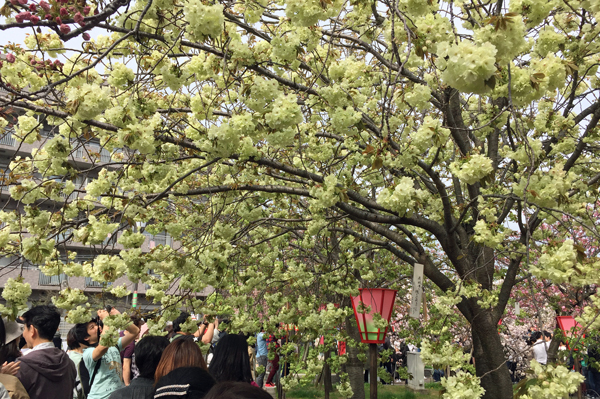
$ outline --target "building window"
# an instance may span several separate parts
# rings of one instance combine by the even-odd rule
[[[15,256],[0,256],[0,268],[9,267],[18,267],[19,265],[19,259]]]
[[[56,235],[55,241],[58,243],[60,243],[64,242],[68,239],[72,239],[73,231],[72,229],[68,229],[64,231],[63,231]]]
[[[13,130],[13,128],[6,128],[4,131],[0,132],[0,145],[3,145],[13,147],[15,146],[15,139],[12,134]]]
[[[153,248],[159,245],[167,245],[167,244],[171,245],[171,243],[170,236],[165,232],[161,232],[154,235],[148,232],[144,231],[143,233],[148,239],[150,248]]]
[[[83,263],[88,261],[93,262],[96,256],[95,255],[87,254],[77,254],[75,260],[75,262],[83,264]]]
[[[104,288],[105,284],[108,287],[112,285],[112,282],[104,283],[94,281],[91,277],[86,277],[85,280],[85,287],[88,288]]]
[[[100,151],[100,159],[102,163],[107,163],[111,161],[111,155],[109,151],[103,148]]]
[[[38,285],[43,286],[60,286],[67,281],[68,278],[66,274],[63,273],[57,276],[49,276],[45,275],[42,271],[39,271],[39,276]]]
[[[111,246],[116,244],[117,243],[117,239],[118,237],[116,232],[114,232],[108,234],[106,239],[103,241],[102,245],[105,246]]]

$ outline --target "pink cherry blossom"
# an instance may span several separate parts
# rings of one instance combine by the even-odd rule
[[[36,24],[40,21],[40,17],[36,15],[32,15],[30,19],[30,21],[35,24]]]
[[[28,0],[18,0],[18,3],[22,5],[26,5]]]
[[[30,20],[32,16],[31,12],[27,11],[23,11],[16,15],[15,18],[17,22],[21,23],[27,20]]]
[[[10,63],[14,63],[16,59],[16,58],[12,53],[11,55],[10,53],[6,55],[6,60]]]
[[[51,8],[49,4],[45,0],[41,0],[39,4],[39,5],[44,11],[49,12]]]
[[[59,28],[62,34],[68,34],[71,30],[71,29],[68,25],[64,24],[61,24]]]
[[[90,38],[90,34],[86,32],[84,32],[82,36],[83,40],[85,41],[89,41],[91,37]]]
[[[89,13],[91,9],[90,6],[84,6],[82,12],[83,10],[83,14],[87,16]]]
[[[36,12],[37,8],[36,4],[32,3],[29,6],[29,10],[32,12]]]
[[[79,12],[77,12],[74,16],[74,18],[75,22],[83,26],[84,24],[84,16]]]
[[[63,17],[68,16],[69,12],[68,11],[65,7],[61,7],[59,11],[60,12],[60,16]]]

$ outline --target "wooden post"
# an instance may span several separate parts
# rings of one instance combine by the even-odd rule
[[[581,359],[578,358],[576,354],[574,357],[574,360],[575,372],[580,373],[581,373]],[[582,399],[583,397],[583,389],[582,384],[579,384],[577,395],[577,397],[578,399]]]
[[[324,354],[323,375],[324,395],[324,399],[330,399],[330,392],[332,391],[332,387],[331,370],[329,365],[327,361],[330,357],[329,347],[324,346]]]
[[[370,361],[370,399],[377,399],[377,374],[378,364],[377,360],[378,354],[378,345],[374,343],[369,343]]]

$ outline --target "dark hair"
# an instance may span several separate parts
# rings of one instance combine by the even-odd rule
[[[5,347],[6,331],[4,324],[4,321],[0,316],[0,364],[2,364],[5,362],[7,349],[6,351]]]
[[[1,347],[5,345],[6,335],[6,329],[4,323],[4,318],[3,320],[0,316],[0,347]],[[4,361],[1,362],[4,363]]]
[[[56,348],[61,349],[62,349],[62,339],[61,335],[57,332],[54,336],[52,340],[53,343]]]
[[[552,338],[552,334],[550,332],[546,331],[545,332],[544,330],[543,335],[548,338]]]
[[[229,381],[233,381],[250,383],[253,381],[248,351],[248,345],[244,336],[239,335],[229,334],[220,339],[214,350],[214,354],[210,364],[209,370],[210,374],[214,377],[217,382]]]
[[[181,331],[181,329],[180,325],[186,322],[188,317],[190,317],[190,314],[186,312],[181,312],[180,316],[176,318],[173,322],[173,332],[176,333]]]
[[[169,344],[168,338],[161,336],[147,336],[142,339],[136,344],[134,349],[135,361],[139,371],[139,377],[153,379],[158,365],[161,359],[161,356],[163,352]]]
[[[237,382],[228,381],[224,382],[221,382],[214,386],[212,388],[203,399],[272,399],[272,396],[266,391],[262,389],[244,382]]]
[[[176,339],[167,346],[162,355],[154,376],[155,384],[162,377],[166,375],[175,369],[183,367],[199,367],[208,370],[201,350],[191,336],[184,336]]]
[[[87,323],[79,323],[75,325],[72,329],[73,333],[74,333],[74,337],[78,343],[86,345],[89,345],[89,342],[85,339],[91,336],[87,332],[88,328],[88,324],[93,321],[91,321]]]
[[[136,327],[140,328],[144,323],[143,319],[138,315],[134,315],[136,314],[132,315],[131,314],[130,318],[132,322]]]
[[[85,323],[78,323],[71,329],[73,332],[75,340],[79,343],[90,347],[90,343],[86,339],[91,336],[88,333],[88,326],[91,322],[96,324],[101,325],[101,321],[96,317],[90,320],[89,322]]]
[[[6,361],[10,363],[18,359],[22,354],[18,346],[18,340],[14,340],[1,348],[0,351],[1,354],[0,359],[3,359],[1,365]]]
[[[47,340],[52,341],[55,334],[58,329],[60,322],[60,314],[58,310],[55,306],[47,305],[41,305],[32,308],[23,314],[22,318],[27,328],[34,326],[37,330],[40,338]]]
[[[75,330],[77,326],[75,326],[69,330],[67,334],[67,346],[69,350],[73,350],[78,348],[80,347],[80,343],[78,342]]]
[[[536,341],[542,337],[542,333],[538,331],[534,331],[531,336],[530,341],[532,344],[536,342]]]

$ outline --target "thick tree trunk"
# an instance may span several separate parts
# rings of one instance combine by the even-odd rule
[[[547,350],[547,364],[553,364],[557,362],[557,356],[559,347],[561,342],[565,338],[557,322],[555,325],[555,329],[553,332],[553,338]],[[556,315],[560,315],[559,310],[555,308]]]
[[[327,347],[324,352],[323,378],[324,392],[324,398],[329,399],[330,395],[329,394],[333,391],[332,382],[332,376],[331,369],[328,362],[327,362],[330,357],[330,351]]]
[[[346,346],[348,355],[348,360],[345,366],[348,374],[349,381],[353,391],[353,395],[350,399],[365,399],[364,380],[364,363],[358,359],[359,349],[348,343]],[[360,342],[360,336],[354,315],[351,315],[345,319],[346,330],[350,339],[356,342]]]
[[[475,363],[476,375],[481,378],[481,385],[485,390],[484,399],[513,399],[513,388],[503,349],[497,327],[492,321],[491,312],[487,311],[483,311],[472,324],[472,332]]]

